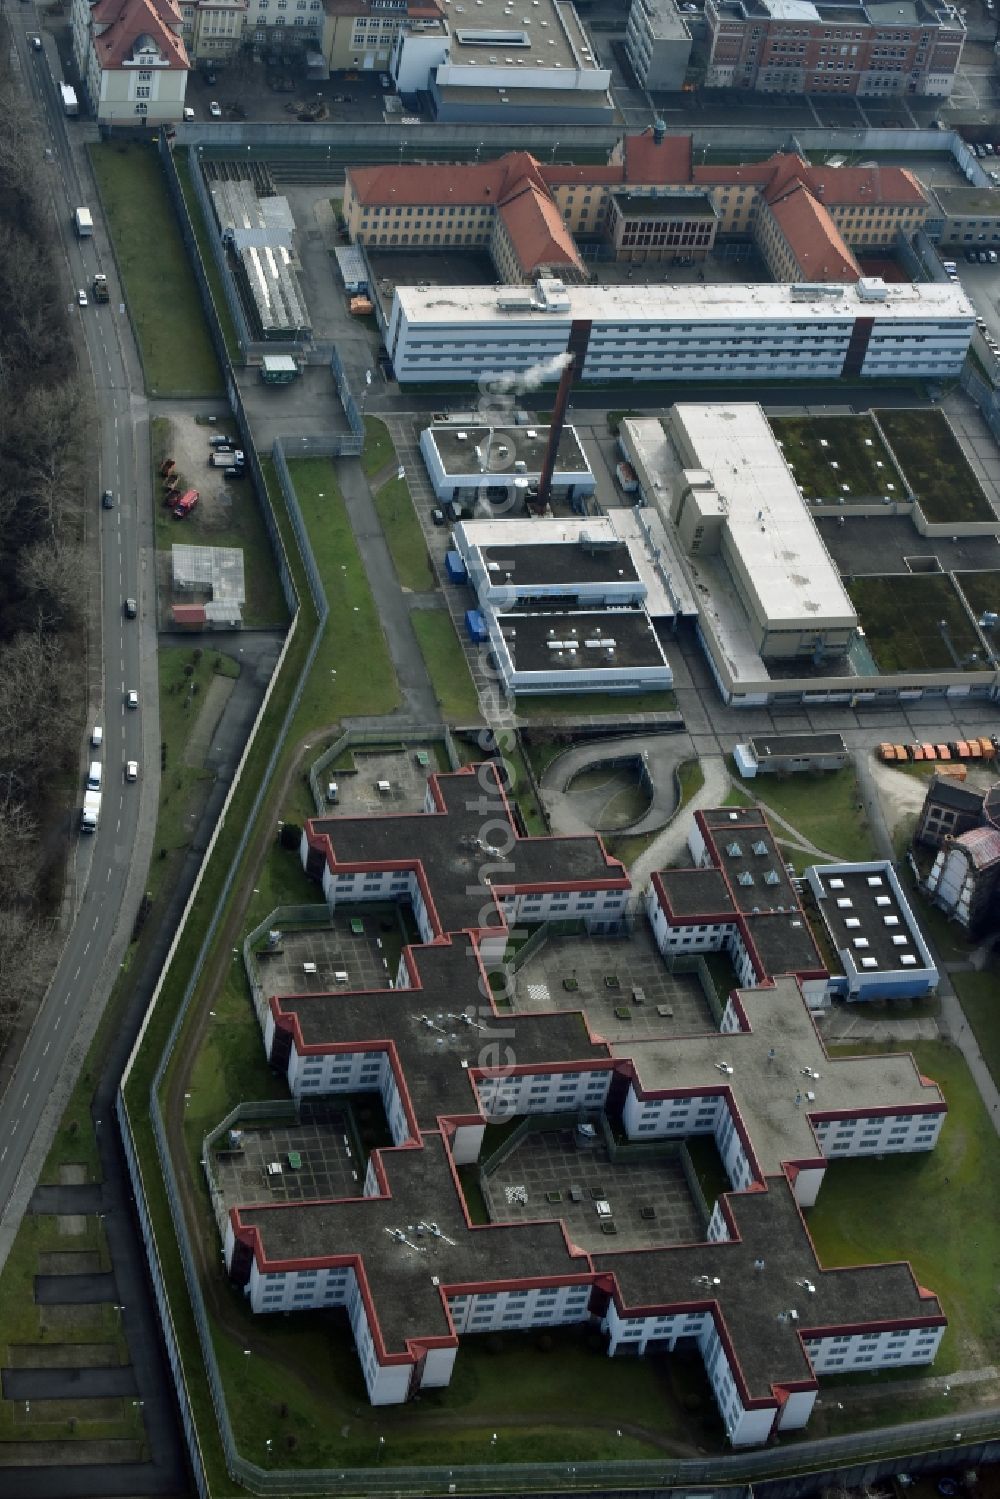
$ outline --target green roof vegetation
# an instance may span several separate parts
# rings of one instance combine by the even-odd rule
[[[972,652],[983,652],[975,629],[949,576],[940,573],[856,577],[844,580],[847,591],[857,610],[871,652],[881,673],[970,670],[985,666],[985,660],[971,661]]]
[[[928,522],[943,523],[996,519],[995,515],[944,414],[937,408],[886,410],[873,412],[893,451],[903,465],[906,480]]]

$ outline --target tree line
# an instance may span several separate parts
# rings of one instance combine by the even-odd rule
[[[42,149],[11,61],[11,39],[6,21],[0,22],[0,1049],[6,1044],[19,1016],[42,998],[56,954],[55,928],[78,795],[79,747],[87,709],[86,654],[87,575],[83,547],[87,428],[85,398],[67,313],[68,294],[55,253],[57,241]]]

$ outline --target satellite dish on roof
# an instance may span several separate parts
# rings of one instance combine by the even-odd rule
[[[1000,830],[1000,781],[992,785],[986,793],[983,802],[983,817],[994,829]]]

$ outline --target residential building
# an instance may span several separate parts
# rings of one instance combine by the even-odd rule
[[[625,49],[640,86],[648,91],[679,92],[684,85],[691,53],[692,39],[687,17],[681,14],[676,0],[632,0],[629,10],[625,39]]]
[[[130,125],[171,123],[182,119],[190,63],[182,36],[182,18],[176,0],[99,0],[91,5],[88,0],[73,0],[71,27],[74,59],[91,108],[98,121]]]
[[[898,95],[946,97],[952,92],[965,41],[965,24],[956,6],[927,0],[855,0],[835,6],[804,0],[706,0],[707,58],[706,87],[728,87],[784,93],[850,95],[887,99]]]
[[[549,279],[537,282],[534,292],[479,286],[396,286],[385,338],[398,382],[463,383],[519,374],[564,354],[573,322],[590,323],[589,343],[580,379],[602,384],[655,381],[812,379],[959,376],[975,324],[973,310],[960,286],[949,284],[890,285],[872,280],[846,286],[683,284],[671,285],[571,286]]]
[[[866,1001],[885,998],[920,998],[937,987],[938,973],[917,922],[890,861],[810,866],[805,874],[817,909],[825,927],[828,941],[837,955],[839,970],[830,976],[829,987],[830,996],[851,1001]]]
[[[732,993],[717,1031],[609,1044],[594,1035],[582,1015],[561,1009],[518,1016],[516,1058],[507,1046],[510,1016],[498,1012],[486,971],[507,943],[510,922],[574,908],[589,931],[619,920],[628,894],[628,878],[595,837],[536,839],[518,837],[494,767],[486,765],[430,777],[425,815],[312,819],[303,832],[302,860],[332,906],[355,898],[409,900],[422,941],[404,949],[392,987],[335,993],[263,993],[257,1008],[268,1058],[297,1099],[361,1092],[379,1094],[394,1147],[371,1152],[360,1194],[229,1208],[224,1230],[225,1265],[257,1314],[345,1307],[371,1403],[392,1405],[451,1381],[462,1336],[582,1323],[604,1334],[608,1356],[673,1350],[681,1340],[699,1350],[731,1444],[752,1445],[807,1425],[823,1373],[927,1364],[933,1359],[946,1325],[942,1307],[903,1263],[825,1270],[818,1264],[800,1209],[814,1203],[829,1159],[931,1150],[945,1121],[945,1099],[906,1055],[827,1056],[794,977]],[[697,1133],[713,1137],[731,1185],[712,1210],[699,1242],[615,1248],[604,1236],[591,1248],[576,1246],[548,1206],[533,1221],[471,1226],[456,1168],[478,1162],[486,1123],[567,1113],[609,1121],[625,1140],[677,1142]],[[483,852],[495,860],[484,879]]]

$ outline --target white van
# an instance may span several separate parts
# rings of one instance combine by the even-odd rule
[[[102,765],[100,761],[93,761],[90,764],[86,785],[88,790],[100,790],[102,783]]]
[[[100,748],[103,741],[103,727],[97,724],[92,731],[91,742],[93,748]]]

